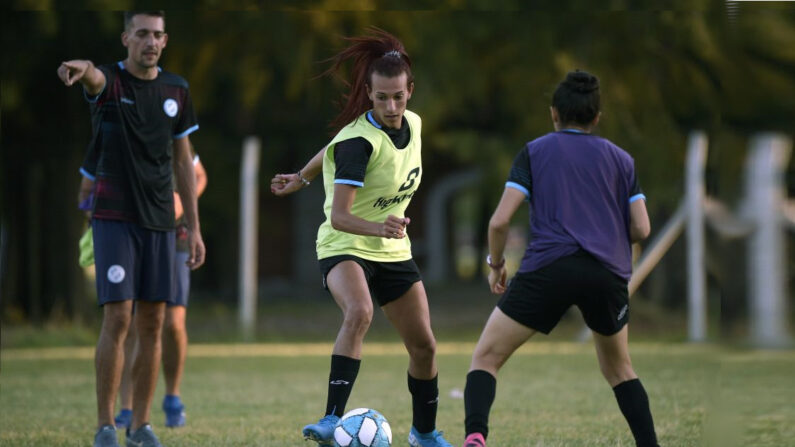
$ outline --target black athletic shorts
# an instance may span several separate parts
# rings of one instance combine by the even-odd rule
[[[620,331],[629,320],[629,303],[627,281],[616,275],[587,252],[581,250],[571,255],[558,259],[551,264],[533,272],[516,273],[497,305],[503,313],[521,324],[548,335],[570,306],[575,305],[579,308],[589,328],[602,335],[612,335]]]
[[[329,291],[326,278],[331,269],[339,263],[343,261],[351,260],[360,265],[364,272],[371,295],[379,305],[383,306],[403,296],[411,287],[415,283],[422,280],[417,266],[413,260],[394,262],[380,262],[368,260],[351,255],[339,255],[319,260],[319,264],[322,276],[323,288]]]

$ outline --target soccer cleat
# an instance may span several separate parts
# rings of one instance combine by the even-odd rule
[[[129,428],[127,429],[126,446],[129,447],[163,447],[153,432],[151,425],[146,423],[134,432],[131,433]]]
[[[94,440],[93,447],[121,447],[118,443],[116,432],[116,426],[107,424],[109,425],[103,425],[97,432]]]
[[[163,401],[162,408],[165,413],[165,426],[172,428],[185,426],[186,421],[186,415],[184,411],[184,405],[181,401],[179,396],[173,395],[166,395]]]
[[[435,430],[431,432],[423,434],[419,433],[414,426],[412,426],[409,435],[408,440],[410,447],[454,447],[449,442],[444,439],[442,432]]]
[[[117,429],[129,428],[131,423],[132,417],[132,410],[123,408],[120,412],[114,419],[115,424]]]
[[[472,433],[467,436],[465,441],[463,447],[486,447],[485,439],[481,433]]]
[[[304,438],[318,443],[320,447],[334,447],[334,429],[340,418],[337,416],[332,414],[321,418],[317,423],[306,425],[302,431]]]

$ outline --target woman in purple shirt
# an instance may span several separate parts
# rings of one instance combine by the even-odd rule
[[[486,324],[474,352],[465,390],[466,436],[464,447],[484,447],[488,431],[488,415],[495,396],[497,372],[515,350],[537,332],[548,334],[571,305],[577,305],[593,333],[601,372],[613,390],[638,446],[658,446],[647,395],[632,367],[627,344],[627,324],[629,317],[628,281],[631,274],[631,243],[645,239],[650,231],[648,214],[635,172],[633,159],[623,150],[608,140],[591,134],[600,118],[599,80],[594,76],[580,70],[568,73],[554,93],[551,114],[555,131],[526,144],[516,157],[502,197],[491,219],[488,232],[489,254],[487,261],[490,268],[489,283],[492,292],[502,296]],[[526,250],[519,269],[509,286],[503,255],[511,217],[525,200],[529,202],[533,237]]]

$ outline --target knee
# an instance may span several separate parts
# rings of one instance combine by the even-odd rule
[[[164,322],[164,314],[163,310],[153,309],[150,311],[137,313],[135,324],[139,334],[139,337],[144,337],[161,334]]]
[[[412,359],[419,363],[426,363],[432,361],[435,356],[436,350],[436,342],[435,337],[432,336],[419,340],[407,344],[407,349]]]
[[[343,323],[346,328],[357,333],[366,333],[370,326],[373,316],[373,309],[371,304],[370,306],[364,305],[352,306],[346,310]]]
[[[106,335],[120,342],[123,342],[127,334],[131,324],[132,318],[131,314],[128,312],[115,312],[105,314],[103,321],[102,332]]]
[[[486,346],[478,345],[473,353],[471,365],[471,369],[479,369],[495,373],[503,366],[512,353],[503,351],[494,346]]]
[[[176,336],[185,332],[186,330],[185,321],[179,318],[172,316],[168,316],[165,320],[163,327],[164,333],[171,336]]]
[[[614,387],[623,382],[637,378],[631,363],[628,359],[623,361],[601,365],[601,371],[604,377],[611,387]]]

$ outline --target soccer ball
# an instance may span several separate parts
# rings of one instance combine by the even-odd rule
[[[341,447],[387,447],[391,446],[392,437],[391,428],[385,417],[375,410],[366,408],[358,408],[348,412],[340,419],[335,428],[334,435],[334,439],[337,445]]]

